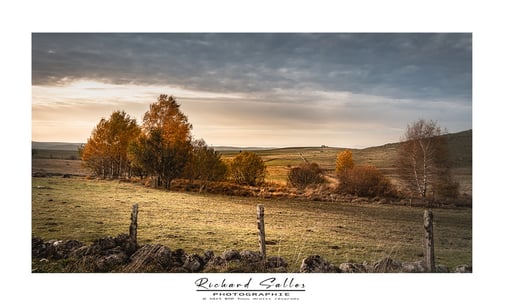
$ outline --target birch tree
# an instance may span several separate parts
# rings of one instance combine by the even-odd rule
[[[447,138],[442,136],[448,132],[442,129],[435,121],[421,119],[409,125],[408,125],[402,140],[398,153],[398,166],[400,177],[412,193],[417,195],[422,198],[426,198],[430,191],[434,195],[440,182],[445,181],[450,177],[450,167]]]

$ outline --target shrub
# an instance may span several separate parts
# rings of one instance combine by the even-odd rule
[[[434,187],[436,195],[443,197],[450,198],[457,198],[459,195],[459,187],[460,187],[458,182],[454,181],[450,175],[448,175],[441,178],[436,182]]]
[[[291,168],[288,173],[288,177],[287,180],[288,184],[297,188],[303,189],[312,184],[320,184],[326,182],[323,176],[323,172],[317,163],[313,163],[309,164],[307,162],[296,167]]]
[[[373,197],[374,196],[391,196],[395,193],[391,183],[378,169],[373,166],[356,166],[351,169],[348,169],[345,174],[340,176],[340,180],[339,191],[359,196]]]
[[[240,153],[234,158],[230,164],[229,171],[229,175],[231,180],[239,184],[245,185],[249,185],[254,186],[262,184],[266,175],[266,167],[262,159],[256,154],[248,151],[245,151]]]

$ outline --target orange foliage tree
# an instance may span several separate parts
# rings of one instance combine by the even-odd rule
[[[171,181],[176,178],[181,176],[186,165],[190,158],[191,148],[191,133],[192,126],[188,121],[187,116],[180,110],[180,106],[173,96],[162,95],[158,96],[158,101],[150,105],[149,111],[145,113],[141,129],[142,133],[130,146],[130,158],[136,168],[140,168],[146,173],[157,178],[158,185],[162,185],[166,188],[170,188]]]
[[[128,158],[128,147],[130,140],[135,138],[140,134],[140,129],[135,119],[133,119],[123,111],[116,111],[111,114],[109,119],[102,118],[95,128],[93,129],[92,134],[85,145],[80,148],[79,152],[83,162],[83,166],[92,170],[95,175],[105,177],[115,178],[131,176],[131,164]]]
[[[347,149],[337,154],[336,165],[336,171],[338,176],[344,176],[346,172],[354,167],[354,163],[352,153],[353,152]]]

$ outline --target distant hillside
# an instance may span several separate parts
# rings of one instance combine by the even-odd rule
[[[48,150],[69,151],[77,151],[80,146],[84,144],[80,143],[76,143],[56,142],[40,142],[32,141],[32,149],[41,150]]]
[[[224,146],[212,146],[212,148],[216,151],[222,152],[225,151],[231,151],[229,152],[236,151],[259,151],[275,149],[276,148],[270,147],[244,147]]]
[[[462,131],[463,132],[452,133],[445,135],[448,141],[450,158],[455,168],[466,167],[472,167],[472,130]],[[386,164],[393,165],[396,158],[396,153],[400,143],[391,143],[380,146],[367,148],[356,151],[365,159],[373,157],[378,160],[382,160],[383,166],[387,167]],[[389,159],[391,162],[387,162]]]

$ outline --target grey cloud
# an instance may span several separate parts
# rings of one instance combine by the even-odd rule
[[[161,84],[173,84],[190,89],[231,92],[260,92],[269,93],[274,88],[310,88],[316,90],[346,91],[388,96],[398,98],[435,99],[457,95],[469,101],[471,96],[471,34],[352,34],[236,33],[208,34],[202,33],[168,34],[53,34],[35,33],[32,38],[33,84],[44,84],[79,78],[94,78],[116,83]]]

